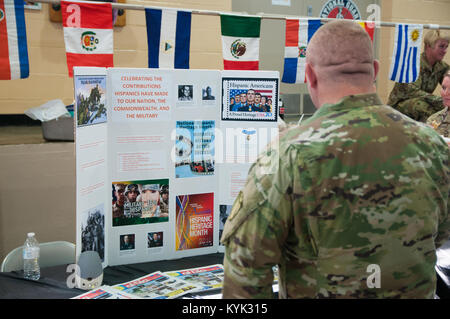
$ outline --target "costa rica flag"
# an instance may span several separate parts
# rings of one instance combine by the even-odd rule
[[[29,77],[29,65],[27,44],[25,18],[24,15],[24,0],[0,0],[0,80],[11,80],[25,78]]]

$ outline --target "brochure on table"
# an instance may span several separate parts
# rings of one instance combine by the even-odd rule
[[[278,133],[277,125],[279,73],[271,71],[237,71],[106,68],[74,68],[76,167],[77,256],[88,249],[98,251],[104,266],[172,259],[224,251],[219,241],[224,222],[239,191],[244,185],[248,170],[257,155]],[[251,108],[242,103],[234,103],[236,94],[260,102],[262,95],[264,103]]]

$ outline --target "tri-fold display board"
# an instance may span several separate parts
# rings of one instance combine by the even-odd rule
[[[267,71],[167,70],[159,69],[99,68],[74,68],[75,112],[76,170],[77,256],[85,250],[94,250],[98,252],[105,266],[171,259],[224,251],[218,240],[235,198],[245,182],[248,170],[260,151],[271,141],[277,138],[279,72]]]

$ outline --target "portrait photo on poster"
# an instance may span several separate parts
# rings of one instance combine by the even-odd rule
[[[192,106],[194,103],[194,85],[192,84],[179,84],[178,87],[177,102],[177,106]]]
[[[276,122],[278,115],[278,79],[274,78],[228,78],[224,77],[222,80],[222,120],[239,121],[257,121]]]
[[[151,248],[162,247],[163,245],[163,232],[161,231],[157,232],[149,232],[147,235],[147,248]]]
[[[76,119],[77,127],[85,126],[103,123],[107,121],[106,98],[106,75],[79,75],[74,78],[75,103],[76,113]]]
[[[125,226],[165,222],[169,221],[169,179],[160,179],[156,180],[126,181],[112,183],[113,192],[112,205],[112,223],[113,227],[118,226]]]
[[[216,104],[216,100],[217,90],[215,86],[207,84],[202,86],[202,95],[201,99],[202,101],[202,105],[207,106],[212,106]]]
[[[125,235],[120,235],[120,249],[121,251],[125,251],[134,250],[135,248],[135,234],[123,234]]]

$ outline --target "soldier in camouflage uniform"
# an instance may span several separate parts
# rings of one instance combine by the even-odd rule
[[[433,94],[438,84],[442,82],[444,74],[449,70],[449,65],[442,60],[446,53],[450,38],[444,36],[437,30],[433,30],[428,32],[424,39],[425,45],[425,49],[421,56],[419,78],[413,83],[395,83],[394,87],[390,94],[387,104],[398,110],[404,114],[418,121],[425,122],[429,116],[443,109],[442,98]]]
[[[432,126],[439,134],[445,137],[450,137],[450,114],[449,110],[450,104],[450,71],[446,73],[446,74],[442,83],[441,98],[442,96],[444,106],[446,106],[442,110],[434,114],[427,119],[427,124]]]
[[[408,117],[388,106],[382,104],[373,85],[379,62],[374,61],[371,40],[360,26],[348,20],[329,22],[317,30],[308,47],[306,72],[309,91],[315,105],[320,107],[314,115],[299,126],[285,130],[279,140],[261,154],[250,169],[246,183],[236,199],[226,223],[221,242],[225,245],[223,298],[272,298],[273,266],[279,265],[279,298],[433,298],[436,284],[435,264],[436,260],[435,250],[450,236],[449,201],[450,181],[449,162],[449,148],[433,129]]]

